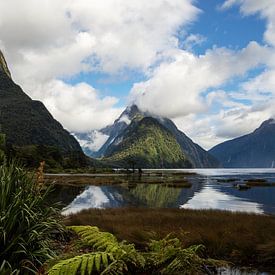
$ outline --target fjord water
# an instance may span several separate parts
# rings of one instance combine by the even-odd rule
[[[152,176],[149,184],[138,178],[131,181],[131,184],[98,186],[89,185],[81,188],[76,187],[62,187],[70,190],[70,197],[62,201],[67,205],[63,211],[64,214],[75,213],[83,209],[96,208],[106,208],[131,206],[136,207],[151,207],[205,209],[216,209],[257,213],[275,214],[275,187],[253,187],[247,190],[239,190],[233,185],[248,179],[263,179],[269,182],[275,182],[275,169],[187,169],[167,170],[151,170],[146,172],[162,174],[174,172],[181,173],[193,173],[184,177],[193,185],[189,188],[169,186],[157,182],[160,180],[155,177],[156,183],[155,184]],[[227,180],[234,178],[236,182],[227,182]],[[62,193],[69,190],[63,190]]]

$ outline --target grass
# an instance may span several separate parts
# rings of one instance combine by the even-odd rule
[[[275,186],[275,183],[268,182],[267,180],[263,179],[249,179],[245,181],[246,185],[250,187],[256,186],[263,187],[268,187]]]
[[[181,174],[175,173],[174,174],[170,173],[165,174],[159,173],[148,173],[148,172],[141,175],[137,174],[125,174],[121,173],[91,175],[74,174],[72,175],[53,175],[49,174],[44,177],[47,182],[54,182],[60,185],[81,186],[94,185],[98,186],[103,185],[118,185],[153,184],[162,184],[169,187],[189,188],[193,185],[188,181],[188,177],[190,173]]]
[[[96,209],[83,211],[65,218],[66,225],[92,225],[97,226],[102,230],[111,232],[121,240],[125,239],[130,242],[135,244],[140,249],[144,248],[147,241],[153,238],[157,239],[164,238],[167,234],[172,233],[181,240],[184,247],[196,244],[202,244],[206,246],[206,254],[210,257],[230,261],[237,265],[260,267],[274,269],[275,255],[275,218],[271,216],[241,213],[235,213],[223,211],[205,210],[156,209],[132,208],[124,208],[120,209],[110,209],[102,210]]]
[[[217,179],[217,182],[220,183],[226,183],[235,182],[239,180],[235,178],[227,178],[229,179],[226,178],[224,179]]]
[[[79,175],[61,176],[57,175],[59,176],[45,176],[45,180],[46,180],[50,182],[54,182],[58,184],[65,185],[83,186],[92,185],[113,185],[126,183],[128,182],[125,176],[106,176],[102,177],[98,176],[87,176]]]
[[[39,268],[44,261],[55,255],[51,247],[52,241],[63,229],[58,209],[48,203],[50,188],[45,188],[35,176],[31,177],[28,172],[15,162],[9,163],[5,161],[0,165],[0,260],[0,275],[21,274],[34,274]]]

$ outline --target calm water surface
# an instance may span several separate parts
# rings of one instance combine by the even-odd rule
[[[144,179],[136,178],[131,180],[129,184],[107,186],[97,186],[89,185],[85,187],[66,187],[62,186],[60,190],[59,198],[66,206],[63,210],[63,214],[75,213],[83,209],[96,208],[106,208],[132,206],[139,207],[189,208],[192,209],[220,209],[224,210],[271,214],[275,215],[275,187],[252,187],[251,189],[240,191],[233,185],[242,182],[247,179],[264,179],[270,182],[275,182],[275,169],[181,169],[179,170],[150,170],[150,172],[155,172],[159,175],[155,177],[150,176],[150,183],[144,183]],[[180,176],[186,178],[193,186],[189,188],[169,187],[164,184],[152,182],[159,182],[163,175],[170,171],[175,172],[191,172],[197,174],[188,176]],[[234,177],[235,182],[220,182]]]

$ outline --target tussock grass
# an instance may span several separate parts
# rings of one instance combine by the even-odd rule
[[[181,240],[185,247],[196,244],[203,244],[206,248],[206,254],[210,257],[231,261],[238,265],[266,266],[275,268],[275,251],[274,247],[275,241],[275,217],[271,216],[211,210],[196,210],[164,209],[126,208],[120,209],[111,209],[101,210],[97,209],[89,210],[84,210],[79,213],[66,217],[66,224],[71,225],[93,225],[97,226],[101,229],[112,233],[120,239],[135,243],[137,247],[141,249],[145,247],[146,242],[150,239],[160,239],[171,233]]]
[[[33,177],[16,162],[12,161],[11,163],[4,161],[0,166],[0,275],[21,274],[35,274],[44,261],[55,255],[51,248],[53,236],[57,236],[63,229],[61,222],[60,224],[59,210],[48,203],[48,199],[51,188],[42,186],[40,181],[39,183],[33,174]]]

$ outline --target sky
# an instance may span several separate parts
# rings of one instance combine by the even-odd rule
[[[127,106],[134,103],[138,105],[141,110],[172,119],[180,129],[204,148],[208,149],[219,143],[251,132],[265,120],[275,116],[275,12],[275,0],[269,0],[135,0],[23,0],[0,0],[0,48],[4,53],[14,80],[35,100],[41,100],[53,115],[69,131],[82,133],[101,128],[112,123]]]

